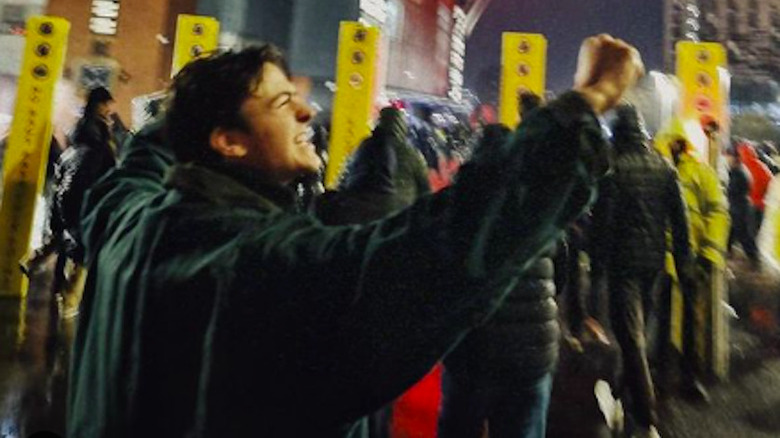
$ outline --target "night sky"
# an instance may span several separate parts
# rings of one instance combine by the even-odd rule
[[[649,70],[661,68],[663,63],[662,46],[662,24],[663,0],[492,0],[467,42],[465,85],[476,92],[484,99],[493,100],[497,94],[498,74],[500,59],[501,32],[507,31],[544,33],[548,41],[548,67],[547,88],[557,92],[571,87],[580,42],[587,36],[600,33],[608,33],[624,39],[638,47]]]

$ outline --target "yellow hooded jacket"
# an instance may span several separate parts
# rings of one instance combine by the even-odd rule
[[[682,137],[686,140],[687,148],[676,165],[682,188],[682,192],[688,209],[689,225],[689,231],[692,253],[705,258],[721,269],[725,267],[725,257],[730,229],[730,217],[728,211],[728,204],[715,170],[695,157],[693,148],[683,132],[671,132],[657,138],[656,146],[663,155],[670,157],[669,144],[672,140]]]

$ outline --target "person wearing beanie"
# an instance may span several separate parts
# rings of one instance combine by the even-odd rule
[[[611,324],[622,353],[622,387],[632,402],[626,410],[635,420],[636,428],[633,436],[657,436],[656,397],[646,352],[645,321],[654,312],[652,295],[656,281],[664,270],[667,247],[666,232],[668,223],[671,227],[673,250],[680,272],[689,273],[690,252],[686,212],[677,175],[671,165],[649,148],[649,138],[640,115],[633,106],[618,106],[616,120],[612,126],[614,151],[613,174],[601,182],[598,201],[594,209],[593,259],[604,265],[608,279],[608,290]]]

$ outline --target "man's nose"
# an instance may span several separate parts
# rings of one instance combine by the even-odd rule
[[[299,105],[298,110],[296,116],[298,121],[302,123],[306,123],[310,121],[314,118],[316,112],[306,101],[301,101]]]

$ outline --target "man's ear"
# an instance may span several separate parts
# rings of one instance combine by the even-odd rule
[[[226,158],[241,158],[247,155],[248,151],[247,142],[247,135],[235,129],[229,129],[221,127],[217,127],[212,132],[209,139],[211,148],[219,154]]]

